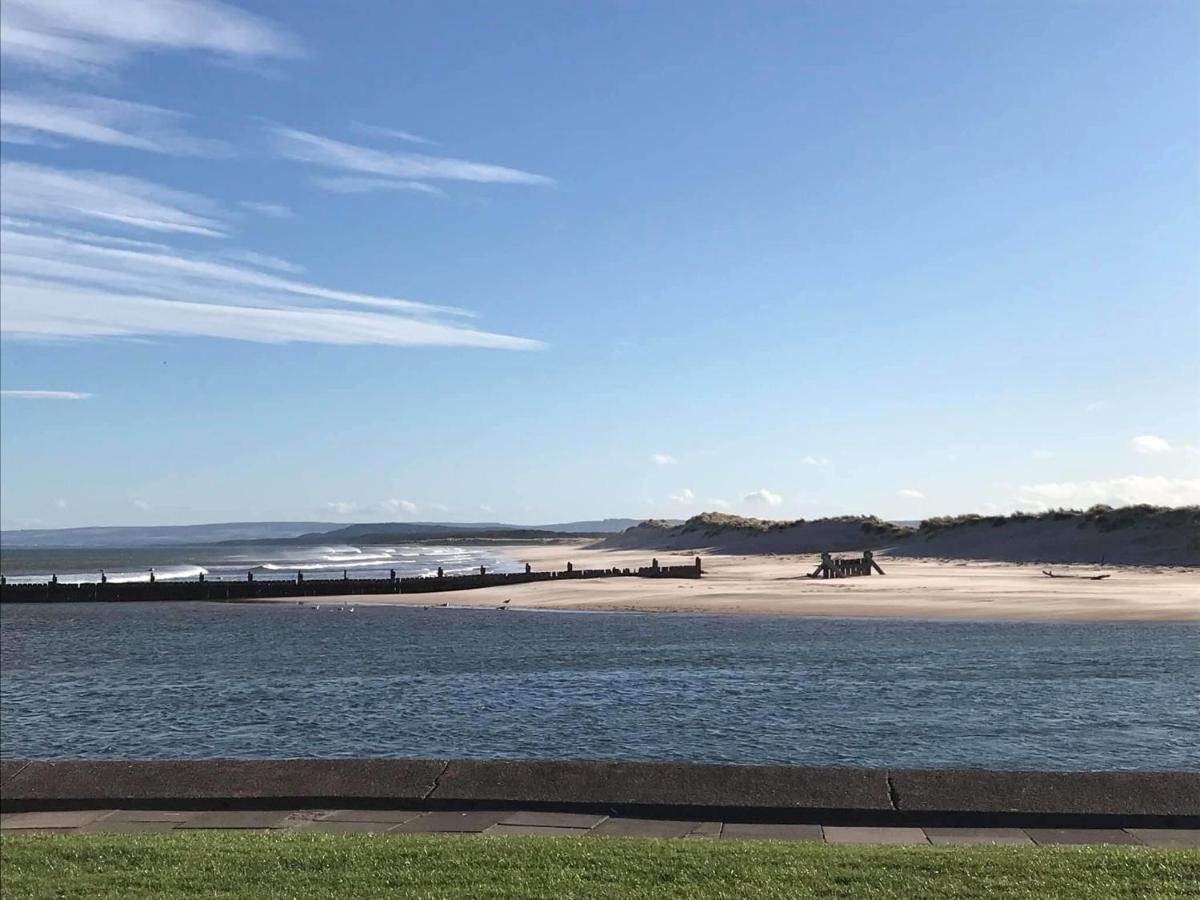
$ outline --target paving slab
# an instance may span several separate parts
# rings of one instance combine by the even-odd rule
[[[569,837],[580,837],[589,833],[588,829],[576,827],[559,827],[536,825],[513,825],[500,823],[488,828],[482,833],[489,835],[526,835]]]
[[[1055,772],[964,770],[892,770],[890,775],[898,809],[907,812],[998,813],[1051,814],[1081,816],[1200,816],[1200,773],[1182,772]]]
[[[196,814],[195,812],[156,810],[123,810],[114,811],[106,820],[112,822],[133,822],[166,823],[177,824]]]
[[[709,821],[697,824],[685,837],[695,839],[715,839],[720,837],[723,827],[723,822]]]
[[[942,828],[924,827],[924,831],[930,843],[937,845],[956,845],[960,846],[981,845],[1032,845],[1033,841],[1023,830],[1014,828]]]
[[[825,842],[833,844],[909,845],[914,844],[926,844],[930,841],[922,829],[909,827],[876,826],[872,827],[845,826],[825,826],[823,829]]]
[[[1025,831],[1037,845],[1079,845],[1102,844],[1141,845],[1141,841],[1133,835],[1121,829],[1066,829],[1026,828]]]
[[[286,811],[238,811],[218,811],[200,812],[191,816],[176,827],[183,830],[210,829],[279,829],[286,826],[290,813]]]
[[[790,841],[814,841],[818,842],[822,840],[821,826],[808,824],[741,823],[727,823],[723,825],[720,836],[722,840],[767,840]]]
[[[680,838],[693,834],[703,823],[688,821],[610,817],[589,831],[588,835],[601,836],[640,837],[653,838]],[[718,826],[717,833],[713,837],[720,836],[719,823],[713,823]]]
[[[354,805],[357,800],[368,806],[389,799],[399,806],[426,798],[446,763],[426,760],[307,759],[303,760],[217,760],[32,762],[9,780],[4,789],[4,807],[13,809],[53,806],[169,806],[236,805],[239,801],[296,808],[311,806]]]
[[[626,807],[814,810],[891,810],[885,770],[846,769],[659,763],[625,763],[578,761],[492,761],[453,761],[447,766],[430,798],[436,800],[487,802],[508,805],[551,803]]]
[[[479,833],[495,825],[510,815],[511,811],[499,811],[437,812],[426,813],[414,819],[399,825],[394,829],[394,833]]]
[[[524,826],[536,826],[589,829],[603,822],[608,817],[603,815],[544,812],[536,811],[523,811],[514,813],[504,818],[500,824]]]
[[[386,810],[354,809],[352,810],[336,810],[323,816],[320,821],[337,822],[387,823],[391,825],[400,824],[410,821],[422,815],[424,811],[414,810]]]
[[[1150,847],[1162,849],[1200,849],[1200,829],[1148,829],[1132,828],[1126,830],[1144,844]]]
[[[0,827],[4,830],[42,829],[70,829],[77,828],[112,814],[114,810],[85,810],[83,811],[33,812],[6,814],[0,822]]]

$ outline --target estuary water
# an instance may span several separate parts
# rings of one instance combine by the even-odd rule
[[[32,758],[343,757],[578,758],[870,766],[1200,770],[1200,624],[981,623],[604,613],[562,613],[369,606],[166,604],[5,605],[0,614],[0,755]]]

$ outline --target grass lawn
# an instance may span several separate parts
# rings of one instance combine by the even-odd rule
[[[1200,898],[1200,851],[1163,851],[1118,847],[1021,848],[851,847],[796,843],[581,838],[461,837],[212,832],[187,834],[6,835],[0,841],[0,898],[216,898],[449,897],[624,898],[653,897],[705,898],[802,897],[884,898]]]

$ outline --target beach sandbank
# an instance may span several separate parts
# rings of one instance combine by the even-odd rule
[[[322,597],[320,603],[347,601],[387,605],[487,607],[504,603],[515,609],[571,610],[866,617],[895,617],[1006,621],[1200,621],[1200,570],[1042,565],[877,557],[887,575],[833,580],[805,578],[818,562],[815,556],[738,556],[701,553],[705,575],[699,580],[620,578],[547,582],[431,594]],[[578,568],[635,567],[648,564],[654,552],[642,550],[597,550],[578,545],[509,545],[503,553],[538,570],[565,569],[568,560]],[[658,552],[661,565],[679,565],[695,559],[692,553]],[[1066,575],[1110,574],[1105,580],[1049,578],[1041,573],[1045,567]],[[272,602],[296,603],[292,597]]]

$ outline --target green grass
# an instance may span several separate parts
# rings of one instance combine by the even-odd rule
[[[1200,898],[1200,852],[1114,847],[1019,848],[841,847],[816,844],[584,838],[456,837],[240,833],[215,832],[165,835],[5,835],[0,843],[0,898],[304,898],[361,897],[452,898],[628,898],[651,897],[705,898],[803,897],[856,898]]]

